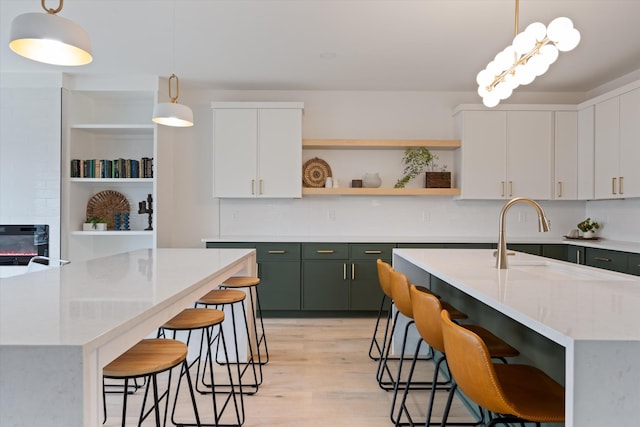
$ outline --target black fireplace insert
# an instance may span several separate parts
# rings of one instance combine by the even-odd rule
[[[0,265],[27,265],[30,259],[35,256],[49,256],[49,225],[0,225]]]

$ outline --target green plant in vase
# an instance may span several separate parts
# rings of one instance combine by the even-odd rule
[[[103,223],[107,224],[107,221],[97,216],[86,217],[85,223],[90,224],[91,224],[91,228],[95,230],[98,228],[98,224]]]
[[[434,165],[434,163],[438,158],[438,156],[431,153],[427,147],[420,147],[415,149],[409,149],[405,150],[403,159],[402,160],[405,166],[404,171],[403,170],[404,176],[396,182],[394,188],[404,188],[409,181],[427,170]]]
[[[588,238],[592,238],[596,230],[600,228],[600,225],[596,222],[591,222],[593,221],[589,218],[588,218],[583,221],[577,224],[577,228],[581,231],[583,232],[583,237]]]

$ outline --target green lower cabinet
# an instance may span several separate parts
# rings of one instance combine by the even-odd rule
[[[311,310],[328,311],[335,310],[348,310],[349,306],[349,287],[350,281],[348,278],[349,273],[347,260],[303,260],[302,282],[303,286],[302,310]]]
[[[568,261],[568,251],[571,247],[564,244],[543,244],[542,247],[542,256],[545,257],[563,261]]]
[[[596,248],[587,247],[586,250],[586,265],[609,270],[626,273],[627,271],[627,253]]]
[[[584,265],[586,261],[585,252],[585,247],[571,245],[567,245],[567,261],[582,265]]]
[[[516,251],[539,256],[542,255],[542,249],[540,244],[507,244],[507,249],[510,250]]]
[[[260,296],[261,309],[265,311],[274,310],[301,310],[301,288],[300,284],[301,276],[300,260],[292,261],[267,261],[258,263],[258,272],[261,282],[258,288]]]
[[[627,272],[630,274],[640,276],[640,254],[635,254],[629,253],[628,256],[628,268]]]

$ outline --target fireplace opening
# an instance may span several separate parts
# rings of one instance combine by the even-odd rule
[[[49,225],[0,225],[0,265],[6,266],[15,265],[27,265],[30,259],[35,256],[49,256]]]

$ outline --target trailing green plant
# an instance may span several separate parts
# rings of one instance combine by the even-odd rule
[[[403,170],[404,176],[396,182],[394,188],[404,188],[409,181],[427,170],[438,166],[435,162],[438,158],[438,156],[431,153],[427,147],[420,147],[418,148],[405,150],[404,155],[402,160],[405,166],[404,171]]]
[[[85,221],[87,223],[91,223],[93,229],[96,229],[98,223],[104,223],[108,222],[106,221],[101,218],[97,216],[90,216],[92,217],[87,217]]]
[[[583,221],[577,224],[578,229],[584,232],[592,231],[600,228],[600,225],[596,222],[592,222],[590,218],[588,218]]]

